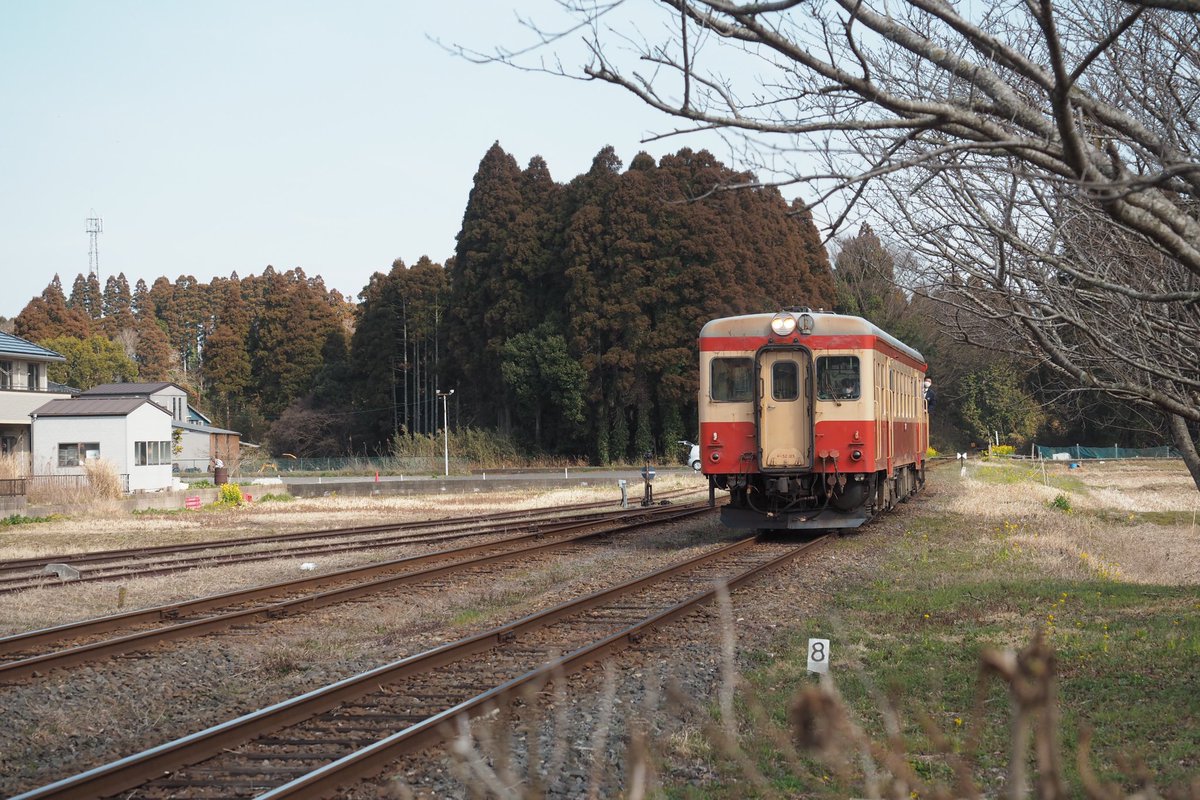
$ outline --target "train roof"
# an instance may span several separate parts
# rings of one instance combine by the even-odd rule
[[[867,320],[857,316],[789,309],[797,315],[806,313],[814,319],[814,325],[810,335],[823,336],[855,335],[876,337],[922,364],[927,363],[921,353]],[[714,319],[705,324],[700,331],[700,337],[764,337],[772,335],[770,323],[779,311]]]

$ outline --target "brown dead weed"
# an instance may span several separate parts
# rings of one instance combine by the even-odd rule
[[[1192,520],[1200,506],[1200,497],[1185,468],[1178,462],[1135,463],[1103,462],[1068,471],[1061,465],[1048,466],[1045,478],[1038,467],[1003,465],[969,465],[966,475],[947,476],[946,481],[960,483],[932,500],[931,509],[981,520],[984,537],[1037,559],[1039,568],[1065,578],[1098,577],[1137,583],[1200,584],[1200,519]],[[1173,512],[1182,521],[1174,524],[1143,519],[1142,513]],[[1014,470],[1024,473],[1019,480],[1012,480]]]

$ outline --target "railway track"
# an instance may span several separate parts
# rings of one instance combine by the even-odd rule
[[[204,567],[269,560],[284,557],[308,557],[383,548],[400,545],[437,542],[511,531],[514,525],[532,525],[540,522],[560,520],[565,514],[612,506],[611,500],[550,508],[515,511],[465,517],[341,528],[143,548],[62,554],[14,560],[0,561],[0,594],[39,588],[52,588],[91,582],[155,576]],[[42,570],[50,563],[66,564],[80,572],[79,577],[65,580]],[[628,510],[598,512],[592,519],[620,516]],[[255,548],[231,553],[219,552],[238,548]],[[380,536],[392,532],[401,532],[395,536]],[[265,549],[264,545],[283,545]],[[679,495],[680,491],[663,497]]]
[[[462,715],[477,715],[517,695],[525,685],[574,671],[632,643],[648,631],[687,614],[713,598],[719,580],[732,589],[788,561],[827,537],[800,546],[750,537],[610,588],[589,594],[483,632],[377,668],[150,749],[18,795],[14,800],[109,797],[136,788],[136,798],[205,797],[311,798],[337,796],[339,788],[385,768],[398,756],[428,747],[446,737],[449,722]]]
[[[338,603],[349,602],[407,585],[477,572],[507,561],[526,559],[615,533],[692,516],[709,510],[706,504],[700,503],[625,511],[621,515],[573,520],[500,539],[287,581],[67,624],[0,638],[0,684],[39,676],[52,669],[90,663],[104,658],[144,650],[160,644],[299,613]]]

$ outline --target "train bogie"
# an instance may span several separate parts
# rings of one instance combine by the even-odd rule
[[[861,318],[792,308],[773,314],[757,314],[713,320],[700,333],[700,461],[712,487],[730,491],[730,502],[722,510],[722,519],[731,527],[798,529],[856,527],[917,490],[922,482],[928,435],[928,417],[921,384],[927,364],[918,352]]]

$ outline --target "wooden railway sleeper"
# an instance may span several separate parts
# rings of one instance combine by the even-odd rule
[[[335,745],[358,748],[375,740],[365,737],[336,739],[328,738],[315,739],[311,738],[303,738],[281,739],[277,737],[268,736],[255,740],[255,743],[264,746],[284,746],[307,747]]]

